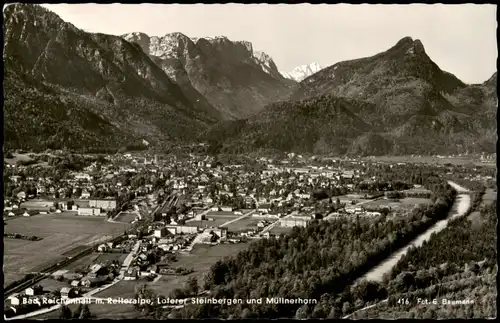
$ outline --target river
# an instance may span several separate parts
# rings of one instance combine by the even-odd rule
[[[467,189],[453,182],[447,182],[459,193],[456,198],[453,205],[449,216],[444,220],[439,221],[405,246],[394,253],[387,259],[372,269],[361,278],[372,281],[382,281],[384,275],[392,270],[392,269],[407,252],[410,247],[418,247],[422,245],[424,241],[428,241],[433,233],[439,232],[446,228],[450,220],[464,215],[471,206],[471,198],[469,194],[463,194],[469,191]]]

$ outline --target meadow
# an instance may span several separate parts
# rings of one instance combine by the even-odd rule
[[[38,215],[31,217],[18,217],[7,221],[4,229],[4,233],[19,233],[25,235],[34,235],[44,238],[39,241],[10,241],[14,239],[4,239],[4,271],[5,277],[4,286],[30,272],[40,270],[52,263],[64,258],[75,251],[74,249],[80,246],[89,246],[103,241],[111,237],[122,234],[129,225],[120,223],[108,223],[105,218],[97,217],[78,216],[73,213]]]
[[[366,160],[382,162],[403,163],[413,163],[436,164],[445,164],[460,165],[473,164],[479,166],[492,167],[496,167],[496,163],[493,161],[489,163],[483,163],[477,158],[469,156],[462,156],[450,157],[444,156],[440,158],[433,156],[372,156],[367,158],[363,158]]]
[[[135,213],[125,212],[120,212],[114,220],[114,221],[124,223],[130,223],[135,220],[137,216]]]
[[[230,232],[237,232],[246,231],[249,229],[255,229],[257,228],[257,224],[261,221],[275,222],[278,219],[274,218],[260,217],[256,217],[248,216],[230,224],[226,226],[225,226],[228,230]]]
[[[410,210],[418,205],[425,204],[430,204],[432,200],[423,198],[405,198],[396,200],[390,199],[384,199],[374,200],[363,204],[360,206],[367,208],[367,209],[372,208],[382,208],[386,207],[391,208],[389,209],[393,211],[404,210]]]
[[[152,282],[148,282],[144,280],[128,281],[121,281],[115,285],[95,295],[97,297],[116,297],[133,298],[135,295],[136,286],[141,286],[145,284],[149,286],[151,290],[158,294],[168,297],[171,292],[177,288],[183,288],[188,279],[193,276],[197,278],[200,285],[203,283],[203,274],[209,271],[213,264],[227,256],[235,255],[241,250],[247,248],[249,243],[240,243],[238,244],[221,244],[213,246],[207,245],[196,245],[190,253],[181,253],[177,254],[177,261],[171,264],[172,268],[182,267],[183,268],[192,268],[194,272],[184,276],[176,276],[162,275],[159,280]]]

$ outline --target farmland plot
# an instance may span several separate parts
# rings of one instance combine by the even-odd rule
[[[4,254],[4,271],[5,277],[4,286],[23,276],[18,277],[34,270],[39,270],[50,263],[64,258],[63,254],[77,247],[99,242],[107,238],[121,234],[127,228],[127,224],[109,223],[103,218],[78,216],[65,214],[49,214],[30,217],[20,217],[10,220],[4,228],[5,233],[19,233],[25,235],[33,235],[40,236],[44,240],[37,241],[7,242]],[[7,241],[12,239],[3,239]]]

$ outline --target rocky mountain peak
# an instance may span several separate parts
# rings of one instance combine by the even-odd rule
[[[402,54],[405,56],[411,56],[415,55],[420,56],[425,56],[426,52],[422,42],[418,39],[413,40],[411,37],[404,37],[396,43],[396,45],[389,49],[387,52],[392,54],[395,53]]]
[[[287,78],[299,82],[312,75],[323,69],[323,68],[319,63],[315,62],[312,62],[314,63],[299,66],[297,67],[293,70],[289,72],[281,72],[282,75]]]

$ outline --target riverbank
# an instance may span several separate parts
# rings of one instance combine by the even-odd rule
[[[451,220],[464,215],[470,207],[471,199],[468,194],[461,194],[457,196],[451,211],[451,215],[446,219],[437,222],[422,234],[420,235],[404,247],[397,251],[387,259],[364,275],[361,279],[364,279],[372,281],[382,281],[385,274],[389,273],[398,262],[407,252],[410,247],[420,247],[424,241],[428,241],[433,233],[439,232],[446,228],[448,224]]]
[[[463,193],[469,193],[468,189],[454,182],[448,181],[448,184],[461,194],[457,195],[449,215],[446,219],[438,221],[423,233],[415,238],[408,244],[394,253],[381,263],[362,276],[360,280],[365,279],[371,281],[382,281],[385,274],[389,273],[392,269],[411,247],[420,247],[424,241],[428,241],[433,233],[439,232],[446,228],[449,222],[450,221],[467,213],[471,206],[471,196]]]

